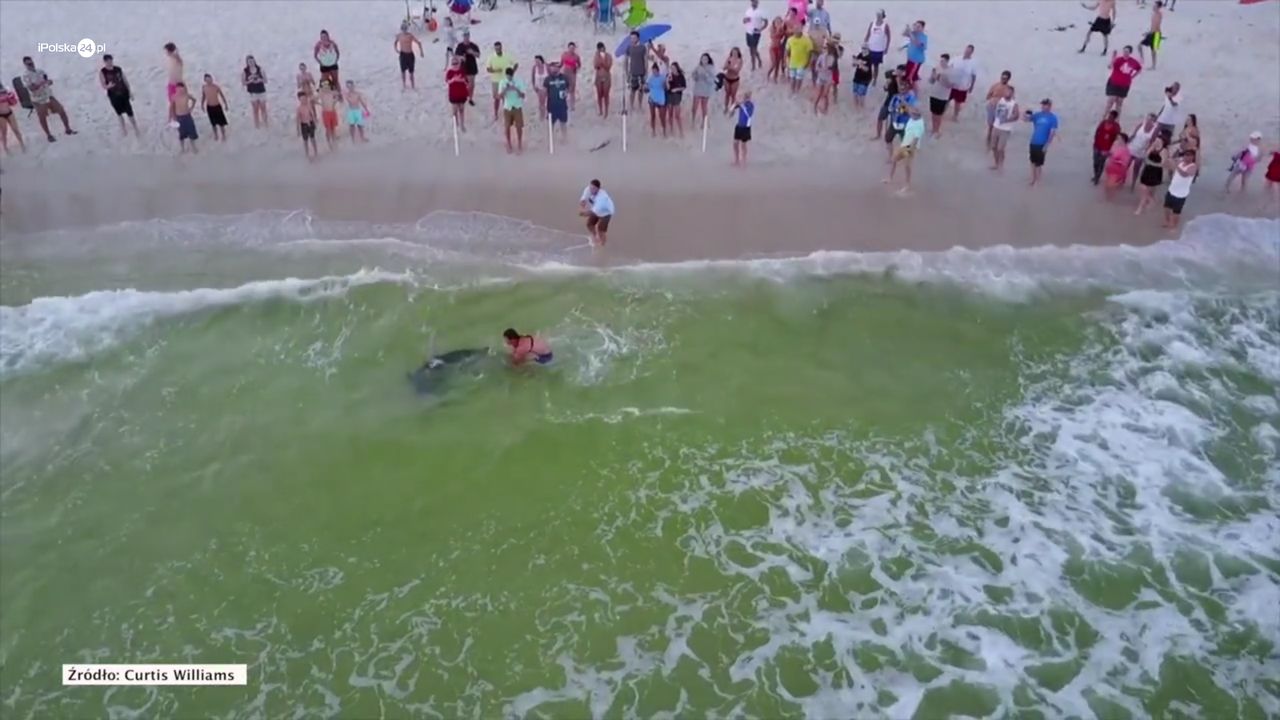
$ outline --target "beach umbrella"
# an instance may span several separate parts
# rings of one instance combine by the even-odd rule
[[[467,14],[472,9],[472,0],[450,0],[449,7],[452,12],[456,14]]]
[[[672,27],[666,24],[648,24],[637,28],[634,32],[638,33],[642,44],[650,42],[660,37],[670,31]],[[622,57],[625,53],[630,44],[630,36],[624,37],[615,52],[615,57]]]

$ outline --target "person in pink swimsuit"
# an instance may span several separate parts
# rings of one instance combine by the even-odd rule
[[[546,342],[532,335],[521,335],[515,329],[509,328],[503,332],[504,342],[510,353],[512,365],[519,366],[531,359],[539,365],[549,364],[553,358],[552,350]]]
[[[575,43],[569,42],[566,51],[562,54],[561,63],[564,73],[567,77],[569,82],[569,102],[571,111],[576,109],[576,90],[578,82],[578,77],[582,62]]]

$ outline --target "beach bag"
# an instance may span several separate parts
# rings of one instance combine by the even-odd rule
[[[28,115],[32,114],[35,108],[28,90],[23,83],[20,77],[14,77],[12,80],[12,90],[17,95],[18,101],[21,107],[28,110]]]

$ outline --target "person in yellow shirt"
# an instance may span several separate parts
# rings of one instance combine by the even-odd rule
[[[495,42],[493,48],[493,54],[487,59],[486,68],[490,76],[493,100],[493,119],[496,124],[502,104],[502,99],[500,91],[500,86],[505,79],[508,69],[515,69],[519,66],[512,57],[504,54],[501,42]]]
[[[804,77],[809,67],[814,48],[813,41],[803,33],[802,29],[797,27],[787,43],[786,51],[788,56],[788,69],[793,94],[798,93],[801,89]]]

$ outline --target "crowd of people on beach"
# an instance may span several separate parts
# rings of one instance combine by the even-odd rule
[[[925,142],[941,140],[969,102],[980,101],[985,108],[986,144],[993,172],[1003,172],[1010,138],[1023,123],[1030,126],[1028,142],[1029,185],[1038,186],[1061,126],[1050,96],[1026,108],[1020,105],[1011,70],[1004,70],[980,100],[974,95],[980,73],[974,44],[933,58],[926,20],[916,20],[895,33],[883,9],[877,12],[847,49],[823,0],[786,0],[785,13],[771,17],[757,0],[749,0],[741,19],[747,53],[734,46],[721,64],[704,52],[687,72],[662,44],[644,40],[634,30],[618,52],[622,81],[621,112],[646,119],[651,137],[685,136],[684,97],[689,94],[688,128],[706,128],[712,107],[733,121],[733,164],[745,166],[757,108],[747,78],[762,86],[782,84],[816,116],[838,110],[844,81],[855,123],[862,114],[886,149],[886,183],[893,184],[902,172],[901,194],[911,193],[913,165]],[[1129,91],[1144,71],[1145,52],[1150,50],[1152,71],[1163,43],[1164,1],[1155,0],[1135,58],[1132,44],[1110,53],[1110,72],[1092,145],[1092,180],[1110,200],[1127,184],[1138,196],[1136,215],[1154,203],[1156,189],[1165,186],[1165,225],[1174,226],[1202,166],[1200,129],[1178,81],[1165,88],[1163,106],[1124,132],[1121,118]],[[481,73],[487,73],[492,123],[501,125],[508,153],[523,153],[527,102],[564,142],[579,98],[580,79],[589,81],[597,117],[607,119],[613,111],[614,54],[601,42],[585,60],[572,41],[556,56],[534,55],[528,70],[496,40],[486,57],[472,37],[472,19],[445,17],[439,27],[448,65],[441,82],[457,133],[467,133],[468,108],[474,108]],[[340,47],[323,29],[311,52],[317,76],[304,61],[294,77],[294,125],[309,161],[320,156],[316,138],[322,127],[327,148],[334,150],[344,124],[353,143],[364,141],[372,110],[353,80],[340,80]],[[164,45],[168,125],[177,133],[180,153],[197,153],[196,110],[203,110],[215,142],[227,140],[229,93],[207,72],[198,88],[187,86],[184,60],[174,42]],[[65,135],[75,135],[67,111],[53,94],[53,81],[26,56],[20,94],[0,85],[0,143],[26,151],[15,109],[30,106],[48,142],[57,141],[48,124],[50,114],[60,119]],[[123,135],[139,133],[132,106],[135,91],[122,68],[104,54],[98,80]],[[250,107],[254,128],[269,128],[267,71],[249,54],[236,77]],[[406,19],[393,41],[403,90],[417,90],[416,63],[425,50]],[[1258,131],[1234,155],[1225,187],[1229,192],[1238,179],[1241,192],[1264,156]],[[1095,14],[1079,52],[1086,52],[1094,34],[1101,34],[1106,57],[1119,0],[1099,0],[1081,6]],[[1269,192],[1280,189],[1280,148],[1273,148],[1265,172]],[[897,36],[905,62],[888,61]],[[436,31],[436,18],[424,10],[424,24]],[[851,73],[841,77],[846,59]]]

